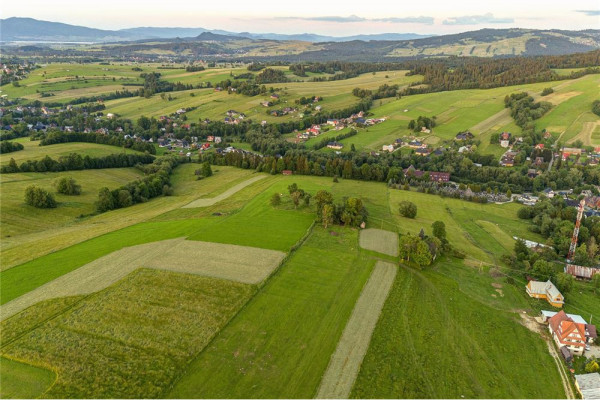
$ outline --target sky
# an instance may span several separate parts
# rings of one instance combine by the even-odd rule
[[[27,17],[103,29],[119,29],[143,26],[164,27],[197,27],[242,32],[296,34],[305,32],[336,36],[395,32],[400,33],[439,34],[455,33],[486,28],[504,28],[567,29],[571,30],[600,29],[600,0],[456,0],[452,1],[428,0],[370,0],[366,1],[330,0],[280,0],[276,1],[244,0],[211,1],[205,0],[148,0],[144,1],[126,0],[104,0],[100,2],[79,2],[64,0],[23,0],[19,1],[4,1],[0,13],[1,18],[15,17]]]

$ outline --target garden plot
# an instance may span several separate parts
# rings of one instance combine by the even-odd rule
[[[360,232],[360,236],[359,243],[362,248],[393,256],[398,256],[399,252],[398,247],[398,234],[394,232],[377,229],[365,229]]]
[[[227,190],[221,194],[211,198],[198,199],[182,207],[183,208],[193,208],[208,207],[213,205],[220,201],[224,200],[253,183],[266,177],[268,175],[259,175],[238,184]]]
[[[349,398],[352,387],[359,371],[360,366],[369,346],[372,334],[397,273],[397,267],[391,263],[378,261],[357,302],[324,375],[316,398]]]
[[[283,252],[243,246],[195,241],[186,241],[183,237],[124,248],[97,259],[32,291],[7,303],[2,306],[2,319],[7,318],[41,301],[53,298],[88,294],[102,290],[137,269],[143,267],[208,276],[250,284],[256,284],[267,278],[285,256]]]

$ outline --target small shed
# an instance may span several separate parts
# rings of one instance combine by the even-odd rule
[[[293,171],[289,170],[283,170],[282,173],[284,175],[292,175],[293,173]]]
[[[567,347],[568,346],[562,346],[560,349],[561,354],[562,356],[565,360],[568,363],[572,362],[573,358],[572,354],[570,352]]]

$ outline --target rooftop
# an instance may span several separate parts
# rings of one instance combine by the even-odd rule
[[[573,322],[582,324],[587,325],[587,323],[580,315],[570,314],[566,314]],[[557,314],[558,313],[554,311],[550,311],[542,310],[541,312],[544,317],[549,318],[550,318]]]
[[[574,376],[577,383],[582,394],[583,400],[590,399],[600,399],[600,373],[593,373],[578,375]]]

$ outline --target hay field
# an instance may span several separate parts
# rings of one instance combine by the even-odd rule
[[[360,238],[359,242],[361,247],[365,249],[374,251],[392,256],[398,256],[399,252],[398,245],[398,233],[383,230],[370,228],[371,229],[365,229],[360,232]]]
[[[0,350],[1,356],[22,360],[28,364],[53,369],[57,374],[57,381],[41,396],[47,398],[161,398],[174,379],[183,372],[186,366],[248,300],[255,290],[252,286],[213,278],[155,270],[140,269],[107,289],[83,299],[61,314],[34,327]],[[26,325],[20,314],[14,318]],[[26,386],[27,380],[15,383]]]
[[[198,199],[182,207],[183,208],[193,208],[206,207],[211,206],[223,200],[228,198],[244,188],[261,179],[266,178],[266,175],[260,175],[251,178],[236,185],[222,193],[214,197],[210,198],[204,198]]]
[[[89,294],[104,289],[139,268],[144,267],[207,276],[250,284],[256,284],[267,278],[285,256],[282,252],[242,246],[194,241],[188,241],[181,238],[148,243],[124,248],[97,259],[79,268],[2,305],[2,320],[7,318],[39,302],[54,298]]]
[[[33,366],[6,358],[0,356],[0,398],[5,399],[16,399],[37,398],[52,384],[56,377],[53,372],[42,368],[38,368]]]
[[[372,334],[397,273],[397,266],[391,263],[378,261],[375,266],[368,281],[362,291],[355,305],[354,309],[341,337],[335,352],[332,356],[328,367],[323,376],[316,398],[348,398],[364,357],[368,349]]]

